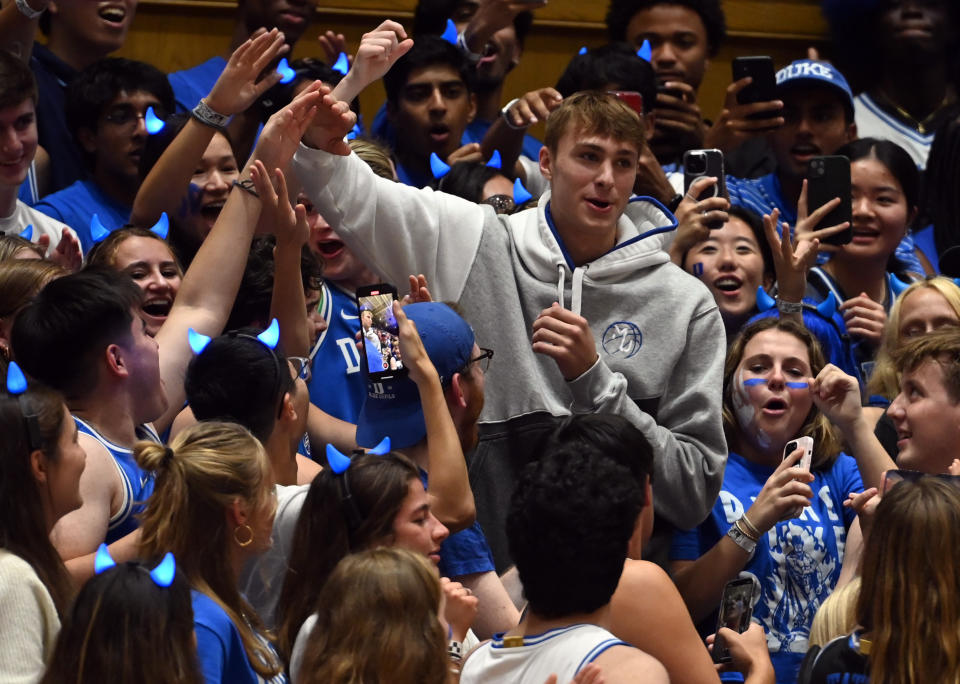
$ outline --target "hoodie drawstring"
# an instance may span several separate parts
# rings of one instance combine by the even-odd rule
[[[581,311],[583,280],[586,271],[586,267],[577,267],[573,269],[572,286],[571,311],[579,316]],[[565,308],[565,268],[563,264],[558,264],[558,285],[557,300],[560,305]]]

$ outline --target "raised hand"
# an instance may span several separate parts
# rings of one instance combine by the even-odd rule
[[[412,48],[413,40],[408,37],[402,25],[392,20],[386,20],[371,32],[364,34],[350,70],[334,91],[335,98],[350,102],[367,86],[383,77],[396,61]]]
[[[811,395],[814,402],[832,423],[836,425],[846,434],[853,429],[856,421],[863,419],[859,381],[845,373],[833,364],[827,364],[820,372],[810,385]]]
[[[678,136],[691,143],[690,147],[702,147],[705,133],[705,129],[700,108],[697,103],[695,90],[687,83],[680,81],[672,81],[664,84],[666,91],[657,93],[655,126],[663,135]]]
[[[79,271],[83,264],[83,255],[79,241],[72,231],[64,230],[55,249],[44,258],[57,264],[69,272]],[[40,235],[36,244],[46,253],[50,244],[50,235]]]
[[[468,143],[458,148],[449,154],[447,158],[446,163],[450,165],[460,162],[478,163],[484,161],[480,143]]]
[[[482,53],[487,42],[496,32],[512,24],[517,15],[523,11],[533,10],[543,7],[547,4],[547,0],[529,0],[525,1],[507,0],[485,0],[479,3],[476,11],[464,29],[464,35],[468,48],[475,53]]]
[[[311,126],[325,96],[329,97],[330,89],[317,80],[299,94],[285,107],[270,117],[263,129],[251,158],[261,159],[267,168],[285,168],[295,153],[306,130]]]
[[[349,156],[351,149],[345,139],[346,134],[350,132],[356,123],[356,114],[350,110],[348,103],[334,97],[326,86],[319,82],[315,82],[300,94],[319,93],[321,97],[315,104],[311,103],[313,114],[304,121],[299,115],[295,120],[296,126],[292,122],[287,129],[290,139],[299,129],[302,122],[303,128],[301,134],[303,143],[311,147],[342,156]],[[291,105],[298,101],[299,95]],[[292,149],[296,150],[296,142]]]
[[[533,324],[532,346],[533,351],[553,358],[565,379],[574,380],[592,367],[598,358],[595,342],[587,320],[582,317],[562,307],[555,301],[552,306],[542,311]]]
[[[857,337],[866,341],[875,347],[880,344],[887,319],[886,311],[882,305],[874,301],[865,293],[861,293],[857,296],[846,300],[840,305],[839,310],[842,314],[846,325],[847,331],[851,336]]]
[[[756,499],[747,512],[747,517],[761,533],[765,533],[779,521],[795,517],[801,508],[809,505],[814,494],[808,483],[813,481],[814,477],[809,471],[796,467],[804,451],[798,448],[784,459],[773,473],[767,480]]]
[[[794,232],[797,241],[804,240],[811,241],[820,240],[819,251],[832,253],[840,249],[835,245],[823,242],[823,238],[839,233],[848,228],[851,224],[846,221],[831,227],[815,230],[816,227],[823,218],[841,203],[841,199],[837,197],[818,208],[813,212],[808,212],[807,180],[805,179],[802,184],[801,192],[798,203],[797,224]]]
[[[540,121],[545,121],[551,112],[561,104],[563,98],[561,94],[552,87],[546,87],[525,93],[506,112],[506,116],[511,126],[516,129],[527,128]]]
[[[674,240],[670,247],[671,259],[680,266],[684,254],[691,248],[709,237],[711,226],[721,225],[729,219],[726,211],[730,205],[729,201],[721,196],[707,198],[703,200],[696,199],[704,192],[718,183],[717,177],[700,177],[693,182],[683,200],[677,208],[675,215],[679,223]]]
[[[752,82],[752,77],[746,77],[730,84],[727,88],[724,106],[713,125],[708,130],[704,139],[704,148],[719,148],[726,153],[730,152],[752,136],[764,134],[783,125],[786,121],[779,115],[761,119],[751,119],[750,116],[756,114],[777,114],[783,107],[783,102],[779,100],[747,104],[737,103],[737,95]]]
[[[789,302],[801,302],[805,291],[808,272],[816,262],[819,244],[818,238],[792,240],[790,228],[786,222],[780,224],[780,235],[777,231],[777,223],[779,216],[779,210],[775,208],[770,215],[764,214],[763,220],[766,239],[771,249],[779,292],[782,299]]]
[[[274,70],[260,77],[264,70],[278,57],[288,52],[289,48],[284,41],[284,34],[277,29],[269,31],[259,31],[243,43],[233,52],[224,70],[205,99],[208,106],[216,112],[229,116],[243,112],[264,92],[279,81],[281,75]]]
[[[306,210],[303,204],[298,204],[294,208],[290,202],[286,179],[281,169],[277,168],[273,172],[274,184],[263,184],[263,190],[259,192],[262,204],[260,220],[270,228],[270,232],[276,237],[278,248],[292,246],[299,249],[308,241],[310,231],[306,218]]]
[[[429,302],[433,301],[432,295],[429,291],[427,281],[423,273],[416,276],[412,275],[409,276],[409,284],[410,292],[402,297],[401,304],[405,306],[412,303]]]
[[[478,611],[478,600],[468,588],[464,587],[461,583],[452,581],[448,578],[444,577],[440,579],[445,601],[443,616],[452,630],[453,638],[459,641],[463,640]]]
[[[334,65],[341,53],[345,53],[347,49],[347,42],[344,35],[335,33],[331,30],[327,30],[317,38],[324,53],[324,62],[329,65]]]

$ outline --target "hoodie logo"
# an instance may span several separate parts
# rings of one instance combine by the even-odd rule
[[[602,337],[602,347],[607,354],[614,357],[628,359],[638,353],[642,345],[642,334],[638,326],[632,322],[618,321],[608,326]]]

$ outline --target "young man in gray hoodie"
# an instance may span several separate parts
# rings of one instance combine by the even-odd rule
[[[539,166],[551,185],[537,207],[509,216],[446,194],[404,187],[376,177],[341,141],[354,119],[343,103],[326,96],[295,157],[294,168],[310,198],[353,251],[373,269],[394,283],[405,282],[409,273],[425,274],[437,299],[456,301],[485,344],[503,351],[504,363],[491,364],[486,405],[480,419],[480,441],[469,462],[478,514],[500,570],[509,562],[503,524],[512,487],[522,466],[538,456],[539,441],[564,415],[600,411],[621,414],[637,426],[657,451],[655,503],[660,519],[655,538],[666,539],[673,526],[688,528],[702,521],[718,494],[727,453],[721,423],[721,391],[725,336],[716,306],[706,287],[671,263],[665,250],[676,228],[676,219],[655,200],[631,197],[640,152],[645,146],[643,123],[627,105],[604,92],[571,95],[549,118]],[[382,71],[410,46],[401,27],[390,21],[373,34],[385,43]]]

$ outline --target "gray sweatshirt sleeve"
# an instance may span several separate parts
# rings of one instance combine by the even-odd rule
[[[718,311],[713,307],[691,319],[684,348],[668,379],[658,406],[656,419],[641,409],[628,395],[627,379],[621,374],[613,371],[600,359],[585,373],[568,384],[574,398],[573,413],[598,412],[616,413],[628,419],[642,431],[654,449],[654,485],[655,511],[681,529],[692,529],[705,519],[719,494],[727,456],[727,449],[722,427],[722,377],[725,352],[725,333]]]
[[[355,254],[378,274],[402,290],[408,275],[421,273],[426,276],[433,295],[436,299],[459,300],[478,249],[483,228],[484,212],[478,205],[448,194],[414,188],[379,177],[355,155],[345,157],[330,154],[301,145],[293,160],[293,168],[305,192],[320,213]]]

